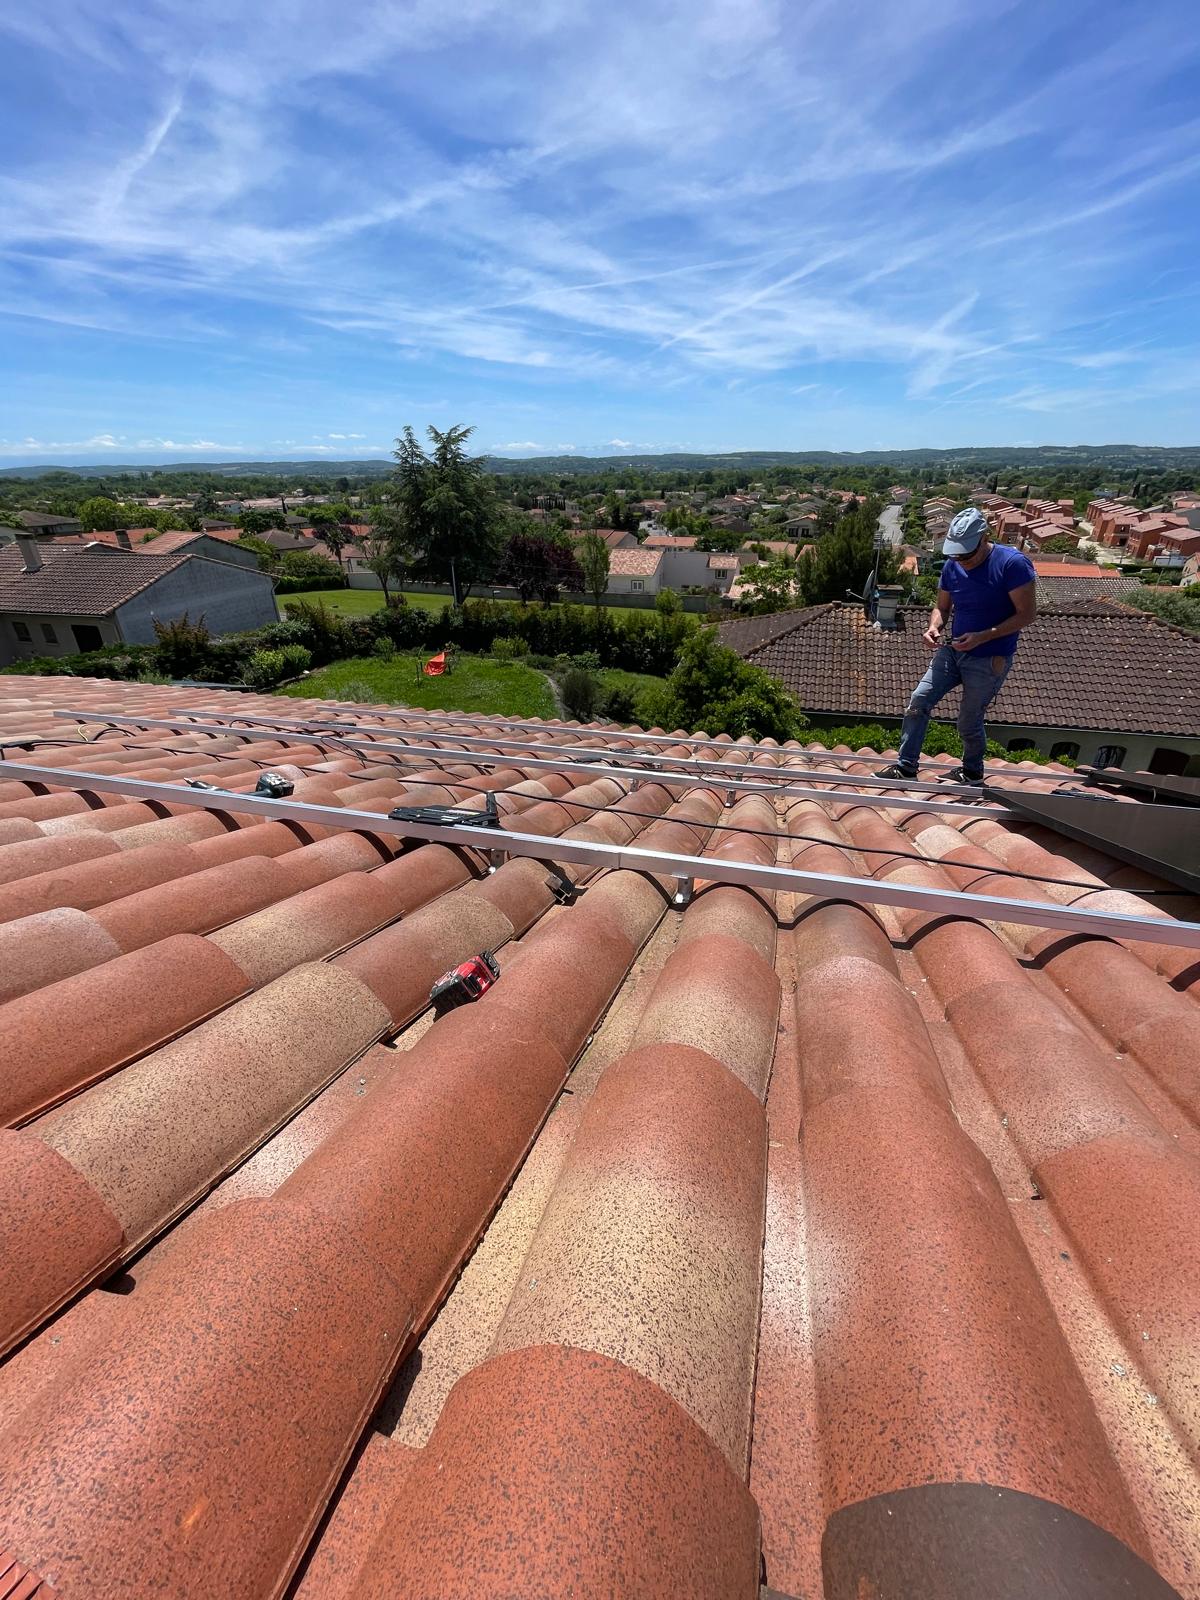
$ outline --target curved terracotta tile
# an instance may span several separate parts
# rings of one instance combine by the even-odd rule
[[[385,1006],[395,1027],[408,1021],[428,1004],[431,987],[446,970],[471,956],[503,945],[512,935],[512,925],[493,905],[466,890],[446,896],[364,940],[334,960],[333,966],[356,976]]]
[[[89,1180],[121,1220],[131,1248],[143,1242],[240,1160],[389,1026],[387,1012],[354,977],[328,964],[310,964],[294,970],[61,1107],[36,1125],[36,1133]]]
[[[833,1096],[806,1114],[801,1131],[809,1221],[808,1265],[828,1499],[831,1511],[872,1496],[922,1483],[959,1480],[997,1484],[1049,1499],[1094,1521],[1143,1554],[1146,1540],[1105,1443],[1090,1400],[989,1167],[948,1110],[939,1110],[919,1090],[872,1090]]]
[[[97,1193],[71,1165],[30,1133],[0,1129],[0,1232],[5,1244],[0,1256],[0,1354],[6,1350],[83,1285],[115,1261],[125,1244],[122,1226]]]
[[[774,1050],[781,988],[772,966],[752,948],[725,933],[710,933],[681,945],[663,968],[647,1003],[635,1035],[636,1046],[660,1044],[691,1045],[721,1062],[760,1100],[764,1099]]]
[[[142,948],[177,933],[202,933],[246,915],[277,898],[284,889],[277,863],[272,859],[251,857],[201,870],[94,908],[90,916],[107,932],[118,947],[126,951]]]
[[[122,949],[91,915],[69,908],[58,908],[0,925],[0,1006],[8,1001],[119,956]]]
[[[241,972],[223,953],[195,935],[178,935],[145,949],[126,954],[10,1002],[0,1013],[0,1026],[5,1036],[8,1069],[0,1085],[0,1116],[7,1124],[27,1119],[147,1051],[243,993],[249,985]]]
[[[498,1356],[459,1381],[428,1444],[408,1473],[391,1515],[350,1594],[357,1600],[446,1600],[470,1594],[473,1600],[511,1600],[512,1595],[563,1595],[565,1582],[577,1600],[756,1600],[759,1584],[758,1515],[746,1487],[699,1428],[656,1385],[603,1356],[549,1346]]]
[[[118,846],[109,839],[98,835],[78,835],[50,838],[39,834],[36,838],[13,842],[0,847],[0,884],[9,889],[26,879],[64,869],[117,853]]]
[[[757,1098],[712,1056],[686,1045],[670,1043],[635,1049],[602,1074],[526,1258],[493,1350],[500,1352],[544,1344],[568,1345],[608,1355],[657,1383],[689,1413],[742,1476],[747,1468],[760,1283],[766,1156],[766,1120]]]
[[[246,1201],[207,1217],[123,1305],[108,1338],[94,1346],[0,1437],[0,1528],[22,1556],[54,1574],[66,1593],[106,1600],[128,1594],[132,1574],[141,1593],[171,1594],[177,1600],[211,1600],[217,1595],[255,1600],[282,1593],[394,1364],[409,1321],[408,1307],[391,1276],[360,1251],[354,1229],[297,1205]]]

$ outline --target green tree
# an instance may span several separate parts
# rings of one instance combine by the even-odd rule
[[[108,497],[97,496],[83,501],[78,507],[76,514],[80,521],[84,532],[109,531],[127,528],[131,525],[124,507]]]
[[[1078,550],[1080,541],[1077,535],[1062,534],[1052,537],[1041,546],[1041,553],[1050,555],[1063,554],[1076,554]]]
[[[398,522],[391,508],[380,507],[376,510],[383,513],[360,540],[364,555],[364,564],[379,580],[384,596],[385,605],[391,605],[390,585],[402,583],[406,564],[405,549]]]
[[[586,591],[591,594],[598,610],[607,589],[610,566],[610,553],[606,542],[597,533],[589,532],[580,540],[577,553],[579,563],[583,576]]]
[[[431,426],[426,430],[432,448],[428,452],[421,446],[411,426],[406,425],[396,444],[392,501],[403,513],[417,573],[438,582],[449,581],[454,605],[459,606],[473,584],[490,576],[498,562],[502,532],[502,506],[482,458],[468,456],[465,446],[474,428],[459,425],[440,431]]]
[[[282,510],[256,510],[244,511],[237,519],[237,525],[245,532],[259,537],[273,529],[282,529],[286,527],[286,518]]]
[[[680,596],[668,586],[659,590],[655,597],[655,610],[659,618],[664,622],[678,615],[682,610]]]
[[[712,628],[691,631],[680,648],[678,663],[664,687],[647,691],[639,703],[640,716],[668,730],[679,727],[716,734],[726,732],[733,736],[771,737],[781,741],[795,737],[808,723],[794,698],[763,670],[744,661],[733,651],[719,644]]]

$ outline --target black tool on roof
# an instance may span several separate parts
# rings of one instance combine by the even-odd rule
[[[487,791],[485,808],[481,811],[461,806],[421,805],[399,805],[389,812],[389,819],[394,820],[422,823],[438,826],[466,826],[498,829],[501,825],[494,792]]]
[[[294,793],[294,782],[277,771],[264,771],[259,774],[254,793],[272,798],[286,798]]]
[[[430,999],[438,1016],[479,999],[500,977],[499,967],[490,951],[484,951],[444,973],[433,986],[430,993]]]

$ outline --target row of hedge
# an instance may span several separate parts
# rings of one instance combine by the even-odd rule
[[[686,613],[664,615],[633,611],[616,615],[602,609],[564,605],[518,608],[483,600],[434,612],[406,605],[399,596],[388,606],[367,615],[342,615],[320,602],[295,601],[289,606],[287,619],[247,633],[212,637],[202,617],[193,622],[187,616],[157,627],[155,645],[114,646],[71,656],[31,658],[0,670],[11,674],[68,675],[147,681],[188,679],[261,688],[339,659],[370,654],[377,639],[386,638],[398,649],[435,651],[449,646],[473,653],[486,653],[498,637],[519,637],[529,653],[548,657],[594,655],[599,665],[664,676],[674,667],[682,642],[697,625]]]
[[[844,745],[852,751],[868,748],[877,753],[897,747],[901,730],[876,723],[814,728],[807,737],[818,740],[829,748]],[[930,724],[922,749],[925,755],[947,754],[961,759],[963,750],[961,737],[952,725],[934,722]],[[989,738],[986,742],[986,758],[1016,762],[1029,760],[1041,765],[1047,765],[1051,759],[1032,746],[1011,750]],[[1074,767],[1075,763],[1071,757],[1053,758],[1062,765]]]

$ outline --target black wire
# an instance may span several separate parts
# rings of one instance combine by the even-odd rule
[[[857,844],[839,844],[817,835],[746,827],[718,822],[706,825],[714,832],[727,832],[777,840],[781,839],[826,845],[834,849],[847,850],[864,856],[879,855],[930,866],[940,866],[937,860],[917,853]],[[1018,880],[1079,889],[1089,892],[1100,892],[1075,880],[1062,879],[1005,867],[999,863],[994,867],[973,869],[990,875],[1006,876]],[[390,764],[407,786],[447,787],[446,780],[410,778],[400,766],[402,760],[411,759],[380,750],[379,757]],[[210,752],[214,759],[249,760],[257,767],[270,767],[273,763],[240,751],[236,753]],[[598,814],[610,809],[593,803],[551,797],[550,802]],[[1162,896],[1178,897],[1187,894],[1186,890],[1169,888],[1146,888],[1132,891],[1139,898]],[[689,776],[683,773],[676,776],[652,774],[641,780],[660,784],[681,783]],[[661,813],[638,811],[625,807],[620,814],[650,821],[664,820]],[[298,736],[296,743],[315,743],[333,748],[341,747],[345,741],[336,738],[313,740]],[[203,751],[172,751],[164,744],[154,748],[174,754],[205,755]],[[454,765],[483,767],[496,763],[458,760]],[[364,767],[370,765],[358,749],[346,749],[344,753],[356,756]],[[689,779],[691,786],[720,787],[719,783],[707,784],[697,779]],[[370,780],[368,774],[346,773],[347,778]],[[520,770],[519,759],[515,757],[511,763],[514,770]],[[870,805],[870,794],[863,794],[862,803]],[[752,794],[744,797],[772,798],[765,794],[758,796]],[[424,756],[426,752],[414,751],[413,756]],[[77,741],[63,740],[69,744]],[[435,752],[430,752],[431,761]]]
[[[788,831],[762,829],[717,822],[704,825],[717,832],[727,832],[776,840],[783,839],[826,845],[832,848],[864,855],[880,855],[936,867],[942,864],[936,860],[917,853],[900,851],[884,847],[870,847],[857,844],[840,844],[820,836]],[[1079,889],[1089,892],[1099,892],[1099,887],[1059,878],[1007,868],[998,863],[995,867],[969,869],[992,875],[1001,875],[1020,880]],[[565,797],[551,797],[548,803],[577,808],[597,815],[610,809],[590,802],[578,802]],[[1132,890],[1138,897],[1187,895],[1185,890],[1169,888]],[[667,820],[662,813],[638,811],[623,806],[620,814],[652,821]],[[447,783],[432,779],[411,779],[409,784],[445,787]],[[869,804],[869,796],[864,796],[864,803]],[[770,800],[769,795],[758,796]]]

